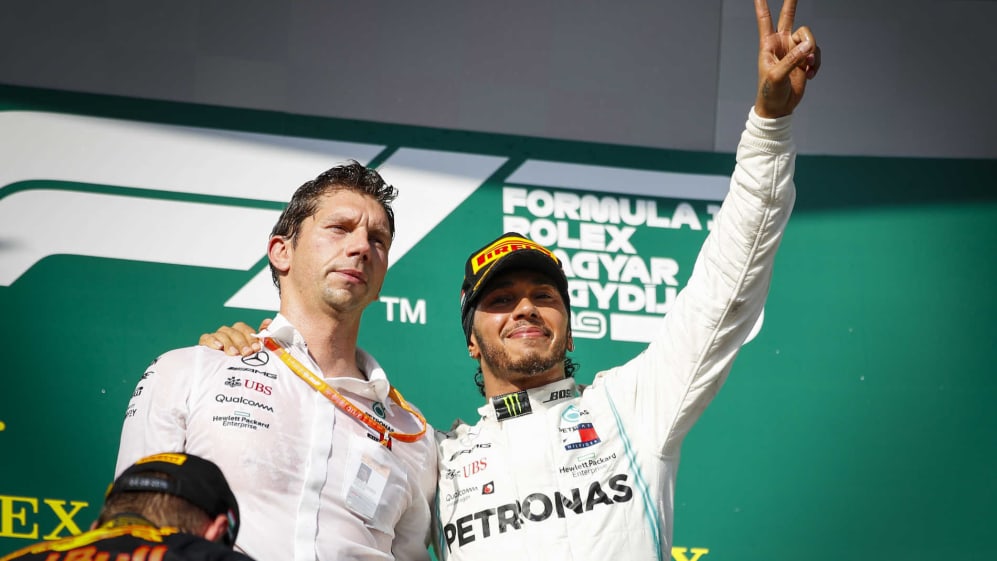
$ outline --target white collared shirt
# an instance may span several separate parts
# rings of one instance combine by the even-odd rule
[[[274,353],[262,352],[250,357],[232,357],[200,345],[169,351],[152,363],[139,382],[126,412],[115,474],[143,456],[163,451],[184,451],[205,457],[219,464],[239,500],[242,523],[236,545],[258,561],[278,561],[428,559],[427,542],[436,484],[436,449],[431,427],[417,443],[394,442],[391,451],[374,439],[375,432],[339,408],[297,376]],[[418,419],[388,399],[389,382],[374,357],[357,348],[357,363],[367,379],[324,378],[358,408],[401,433],[415,433],[422,429]],[[276,338],[306,367],[321,376],[297,330],[280,314],[264,334]]]

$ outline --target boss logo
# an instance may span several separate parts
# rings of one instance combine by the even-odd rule
[[[573,397],[573,393],[572,390],[558,390],[550,393],[550,396],[542,403],[546,403],[562,399]]]

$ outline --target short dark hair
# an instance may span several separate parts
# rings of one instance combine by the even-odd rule
[[[353,159],[346,163],[332,168],[300,186],[295,192],[274,226],[270,235],[286,237],[294,245],[302,222],[316,212],[319,199],[326,194],[341,190],[346,190],[370,196],[380,204],[387,215],[392,239],[395,233],[394,213],[391,204],[397,196],[397,189],[386,183],[376,169],[365,167]],[[279,273],[271,262],[270,268],[273,281],[279,290]]]
[[[571,358],[566,356],[564,359],[564,364],[565,378],[572,378],[580,365],[572,360]],[[483,376],[483,372],[479,361],[479,365],[474,375],[474,381],[478,388],[481,395],[485,396]]]
[[[212,520],[208,513],[187,500],[172,494],[150,491],[124,491],[114,493],[107,497],[97,519],[96,526],[101,526],[120,514],[128,513],[140,515],[158,527],[175,527],[185,532],[201,535],[203,531]],[[170,478],[166,473],[150,472],[145,475],[165,479]]]

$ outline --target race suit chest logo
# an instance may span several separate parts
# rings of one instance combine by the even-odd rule
[[[478,492],[483,490],[481,486],[475,485],[457,489],[452,492],[441,495],[446,505],[450,507],[454,507],[467,501],[472,497],[478,494]],[[493,488],[494,484],[490,483],[491,487]],[[490,494],[491,490],[489,493],[480,493],[483,494]]]
[[[563,444],[566,450],[574,450],[589,447],[600,443],[601,441],[592,423],[579,423],[577,425],[565,428],[560,428],[561,438]]]
[[[571,463],[559,467],[559,472],[563,475],[569,475],[575,478],[582,477],[590,477],[598,472],[612,468],[617,463],[617,452],[611,452],[613,453],[601,456],[592,453],[579,457]]]
[[[567,450],[575,450],[590,447],[601,442],[592,422],[579,422],[589,415],[589,411],[580,409],[573,404],[565,408],[561,415],[562,422],[559,429],[563,446]]]
[[[491,443],[479,443],[467,448],[457,450],[454,454],[450,456],[449,461],[454,461],[458,457],[462,455],[471,453],[476,450],[481,449],[491,449]]]
[[[599,481],[592,481],[587,488],[577,487],[566,492],[556,491],[551,495],[540,492],[532,493],[520,500],[457,517],[454,522],[446,524],[443,529],[448,552],[452,552],[454,544],[462,547],[480,539],[484,540],[496,534],[522,529],[523,525],[532,522],[539,523],[552,518],[564,519],[569,516],[584,515],[595,509],[611,508],[618,503],[629,502],[633,497],[633,491],[627,482],[628,476],[624,474],[614,474],[604,484]]]
[[[458,469],[454,468],[450,468],[446,470],[445,475],[447,479],[455,479],[460,477],[467,478],[478,474],[484,471],[488,465],[487,457],[481,457],[470,462],[462,466]]]
[[[491,399],[496,415],[496,419],[501,421],[507,419],[525,415],[532,413],[532,409],[527,391],[521,391],[513,393],[497,396]]]

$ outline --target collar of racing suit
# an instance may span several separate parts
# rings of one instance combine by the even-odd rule
[[[531,414],[536,411],[545,410],[556,405],[560,402],[577,396],[582,389],[573,378],[566,378],[535,388],[501,395],[490,398],[486,404],[480,407],[478,411],[483,420],[491,420],[502,421]]]

